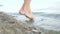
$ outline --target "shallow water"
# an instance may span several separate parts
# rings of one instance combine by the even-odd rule
[[[60,17],[59,19],[60,15],[60,14],[52,14],[40,13],[35,13],[34,11],[33,15],[35,16],[35,22],[33,24],[36,28],[37,26],[38,31],[44,32],[47,31],[51,34],[53,33],[54,34],[60,34]],[[26,17],[17,13],[12,14],[14,13],[12,13],[7,14],[10,15],[17,19],[17,20],[21,20],[23,23],[27,23],[26,20],[28,19]],[[30,23],[29,21],[28,23]]]

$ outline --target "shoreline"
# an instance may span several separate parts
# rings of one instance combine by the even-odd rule
[[[26,21],[25,19],[27,18],[24,18],[24,16],[20,15],[17,14],[16,16],[15,14],[10,14],[10,15],[6,13],[0,12],[0,26],[1,28],[0,28],[1,34],[3,32],[4,33],[4,32],[9,34],[10,33],[10,34],[20,34],[21,33],[21,34],[24,34],[27,33],[30,34],[31,33],[31,34],[39,34],[40,33],[41,34],[41,33],[49,33],[49,34],[52,34],[53,33],[53,34],[60,34],[60,30],[58,31],[58,30],[60,26],[59,26],[60,21],[51,18],[47,18],[47,17],[40,16],[39,18],[37,15],[34,23],[31,22],[31,21]],[[20,19],[20,20],[17,20],[17,19]],[[2,29],[2,28],[4,28]],[[17,15],[18,15],[18,16]],[[55,29],[55,30],[54,29]]]

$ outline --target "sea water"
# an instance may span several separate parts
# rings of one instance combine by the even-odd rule
[[[40,12],[53,13],[60,14],[60,0],[31,0],[31,6],[30,4],[32,12]],[[1,8],[0,6],[0,11],[6,12],[17,13],[18,13],[21,8],[23,4],[24,0],[0,0],[0,4]]]
[[[52,34],[52,33],[55,34],[60,34],[59,31],[60,33],[60,14],[49,14],[41,12],[33,12],[33,14],[35,17],[35,22],[33,24],[38,30],[39,31],[43,32],[47,31],[50,32],[50,34]],[[7,14],[12,16],[18,20],[19,20],[26,23],[25,21],[27,18],[25,16],[21,15],[18,13],[7,13]]]

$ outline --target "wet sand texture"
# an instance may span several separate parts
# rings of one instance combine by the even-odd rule
[[[11,16],[8,15],[2,12],[0,12],[0,34],[41,34],[41,32],[37,31],[35,27],[33,26],[31,26],[27,24],[23,23],[20,21],[18,21]]]

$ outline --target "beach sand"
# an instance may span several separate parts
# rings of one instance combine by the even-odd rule
[[[28,19],[24,16],[17,13],[6,13],[0,12],[0,34],[60,34],[60,22],[59,18],[55,17],[58,16],[54,14],[50,14],[38,13],[33,13],[33,14],[35,17],[35,21],[34,22],[30,21],[28,21]],[[51,15],[52,15],[52,16],[51,17]]]

